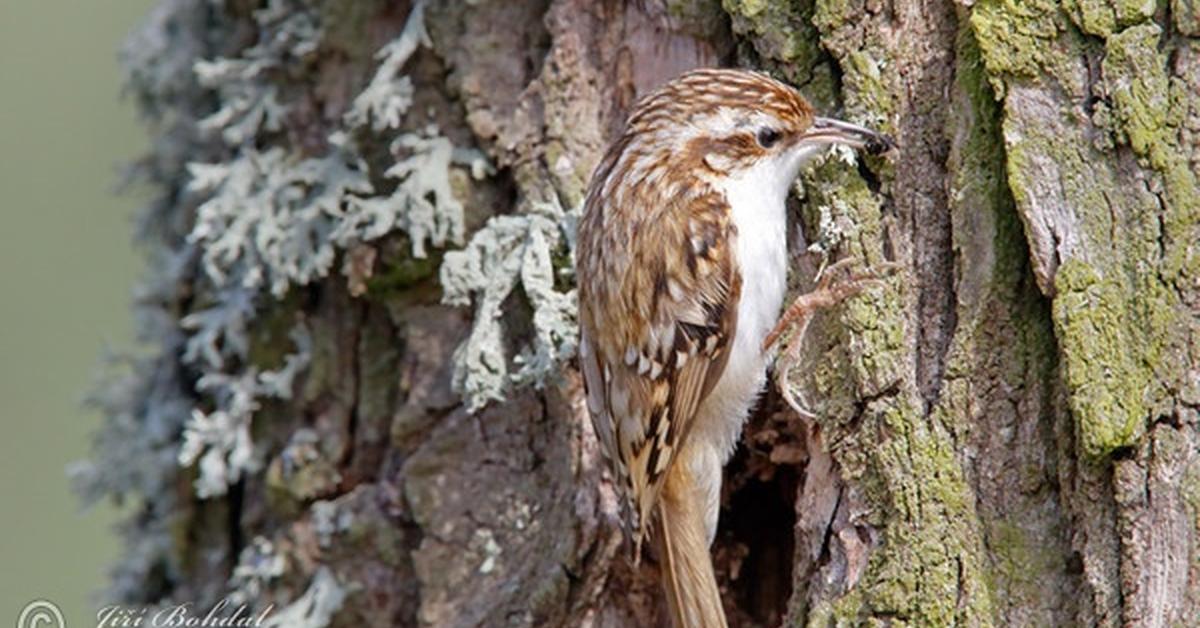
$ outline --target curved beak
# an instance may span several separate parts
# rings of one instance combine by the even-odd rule
[[[813,144],[831,144],[838,143],[865,150],[868,154],[875,155],[881,154],[897,147],[895,141],[889,136],[858,125],[830,118],[815,117],[812,125],[800,138],[800,143]]]

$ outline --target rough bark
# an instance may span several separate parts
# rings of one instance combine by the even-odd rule
[[[156,147],[135,171],[161,191],[138,225],[153,262],[136,306],[148,345],[96,399],[110,416],[93,460],[77,471],[86,496],[137,499],[136,515],[124,526],[130,552],[114,573],[113,601],[207,605],[229,593],[258,607],[274,602],[278,626],[660,626],[664,620],[652,563],[632,566],[571,362],[571,218],[601,151],[638,95],[691,66],[732,65],[762,68],[798,86],[820,110],[893,133],[901,148],[888,158],[829,158],[804,174],[794,200],[794,287],[805,289],[823,262],[848,256],[903,269],[818,320],[808,335],[802,366],[782,378],[802,394],[817,418],[797,417],[773,391],[766,394],[727,473],[715,557],[731,625],[815,625],[1193,625],[1200,611],[1200,10],[1186,0],[1146,4],[1109,0],[930,2],[851,0],[450,1],[439,3],[302,0],[165,0],[126,50],[131,90],[155,125]],[[375,86],[391,105],[359,106]]]

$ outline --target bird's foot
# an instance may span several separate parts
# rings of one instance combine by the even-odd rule
[[[804,402],[787,382],[787,375],[798,362],[809,323],[816,312],[836,305],[870,287],[882,285],[883,279],[902,267],[894,262],[887,262],[877,268],[865,268],[859,259],[845,258],[819,271],[816,288],[797,297],[780,318],[776,325],[763,341],[763,351],[770,350],[786,334],[788,339],[781,355],[777,358],[775,370],[776,384],[788,404],[799,414],[812,418],[817,416],[805,406]]]

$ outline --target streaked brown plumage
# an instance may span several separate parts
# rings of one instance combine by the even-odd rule
[[[641,101],[593,175],[580,228],[577,255],[581,335],[580,359],[594,427],[613,468],[630,532],[639,548],[651,521],[668,599],[677,626],[724,626],[724,617],[707,550],[716,526],[721,469],[740,434],[741,425],[764,382],[767,357],[761,344],[778,316],[786,278],[784,197],[802,162],[835,140],[869,148],[887,146],[887,140],[862,128],[814,117],[811,107],[795,90],[762,74],[737,70],[695,70],[675,79]]]

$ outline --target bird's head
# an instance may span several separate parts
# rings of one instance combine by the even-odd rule
[[[683,74],[644,98],[630,115],[622,148],[640,157],[630,164],[636,172],[639,162],[652,177],[655,169],[685,169],[711,180],[750,176],[784,196],[804,162],[821,153],[829,145],[842,144],[878,155],[895,146],[893,140],[884,134],[847,122],[816,116],[809,102],[792,87],[758,72],[732,69],[700,69]]]

